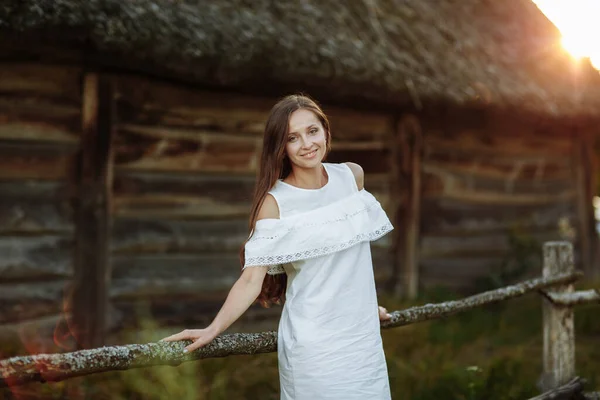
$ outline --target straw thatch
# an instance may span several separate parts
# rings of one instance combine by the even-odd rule
[[[450,102],[454,104],[484,104],[558,116],[594,115],[600,103],[596,94],[597,78],[587,63],[580,67],[560,48],[558,32],[530,0],[359,0],[348,2],[333,0],[226,0],[213,1],[189,0],[4,0],[0,6],[1,59],[79,60],[89,66],[144,72],[192,83],[249,90],[319,89],[332,98],[362,100],[397,107],[412,105],[419,107],[435,102]]]

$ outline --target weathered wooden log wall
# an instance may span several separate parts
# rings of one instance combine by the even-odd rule
[[[34,353],[38,349],[40,335],[51,336],[57,323],[69,313],[63,314],[63,295],[73,276],[73,263],[72,256],[74,232],[72,199],[73,189],[72,185],[81,130],[81,71],[76,68],[34,66],[18,64],[2,64],[0,78],[0,255],[0,341],[20,342]]]
[[[28,334],[47,337],[56,334],[58,342],[65,342],[74,326],[66,323],[71,315],[70,293],[73,281],[76,255],[84,269],[87,255],[75,249],[76,221],[77,210],[82,210],[82,139],[84,81],[109,82],[113,105],[102,105],[112,111],[112,174],[106,182],[113,182],[109,197],[110,253],[106,273],[110,278],[107,313],[112,329],[119,322],[132,322],[137,312],[150,312],[161,324],[207,321],[221,303],[240,270],[238,252],[247,234],[247,220],[266,116],[276,99],[250,97],[186,89],[181,86],[127,76],[92,76],[77,68],[3,64],[0,86],[0,247],[4,256],[0,262],[0,340],[20,341],[30,347],[34,341],[23,336]],[[330,156],[330,162],[354,161],[362,164],[367,174],[366,185],[390,211],[389,153],[385,144],[393,128],[392,117],[326,107],[334,132],[334,150]],[[383,239],[373,247],[377,279],[382,283],[390,277],[390,239]],[[89,278],[90,292],[99,281]],[[89,101],[101,101],[92,94]]]
[[[110,279],[105,295],[109,329],[119,322],[133,322],[137,313],[152,315],[161,324],[202,324],[211,318],[240,272],[238,252],[248,233],[247,221],[266,116],[277,99],[202,90],[149,78],[97,74],[97,83],[107,83],[103,109],[109,110],[111,125],[100,130],[111,133],[109,167],[101,176],[90,170],[89,176],[108,185],[106,220],[109,233],[107,262],[96,260],[95,272]],[[324,106],[332,125],[333,147],[329,162],[355,161],[364,167],[367,188],[379,199],[398,229],[373,245],[376,278],[380,285],[398,279],[403,286],[410,279],[410,290],[438,284],[462,289],[490,272],[508,251],[508,231],[517,226],[541,241],[562,238],[557,221],[567,219],[575,232],[588,204],[578,187],[588,183],[575,160],[574,138],[559,128],[474,110],[435,115],[378,113]],[[16,339],[33,346],[26,336],[44,327],[49,331],[71,314],[65,291],[74,276],[76,254],[82,267],[90,253],[75,250],[77,210],[81,211],[83,135],[83,85],[89,75],[76,68],[3,64],[0,85],[0,252],[0,341]],[[277,308],[266,313],[255,308],[246,315],[262,317],[279,313]],[[402,276],[403,263],[412,263],[413,268]],[[90,194],[88,215],[96,215]],[[68,335],[69,327],[57,331]]]
[[[115,155],[113,210],[114,219],[111,296],[116,309],[129,314],[131,308],[142,305],[161,312],[152,312],[169,320],[191,322],[212,316],[240,272],[238,252],[248,234],[247,221],[257,167],[260,155],[264,125],[269,111],[276,100],[200,91],[132,77],[119,77],[116,84],[117,118],[114,147]],[[362,163],[367,174],[367,184],[380,198],[383,204],[388,200],[388,156],[384,144],[391,128],[391,117],[326,109],[331,116],[335,139],[331,162],[351,160]],[[383,242],[375,250],[379,278],[384,281],[389,273],[388,242]]]
[[[475,111],[468,114],[460,111],[443,117],[421,117],[424,133],[421,221],[421,232],[419,248],[421,285],[426,286],[441,284],[446,286],[464,288],[498,267],[503,255],[510,251],[508,240],[510,230],[515,228],[541,242],[563,238],[576,239],[558,228],[561,218],[577,230],[577,212],[575,176],[576,164],[573,157],[573,138],[565,127],[542,126],[539,122],[526,121],[506,115],[496,116],[488,111]]]

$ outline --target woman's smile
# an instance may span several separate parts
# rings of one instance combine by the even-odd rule
[[[318,149],[316,149],[312,151],[303,155],[302,156],[302,157],[310,159],[314,158],[316,156],[317,152]]]

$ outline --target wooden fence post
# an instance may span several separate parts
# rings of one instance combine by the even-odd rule
[[[573,307],[553,304],[548,298],[543,298],[543,374],[540,382],[542,391],[547,391],[565,384],[575,376],[575,353],[574,320]],[[574,272],[575,269],[572,244],[568,242],[546,242],[543,247],[544,262],[543,267],[543,276],[548,277],[556,274]],[[573,284],[559,285],[546,291],[559,295],[574,292]]]

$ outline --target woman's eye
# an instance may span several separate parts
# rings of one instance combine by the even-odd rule
[[[309,133],[314,135],[315,134],[319,131],[315,128],[313,130],[312,128],[309,132]]]
[[[294,136],[290,136],[289,138],[288,136],[288,141],[292,142],[296,140],[296,137]]]

